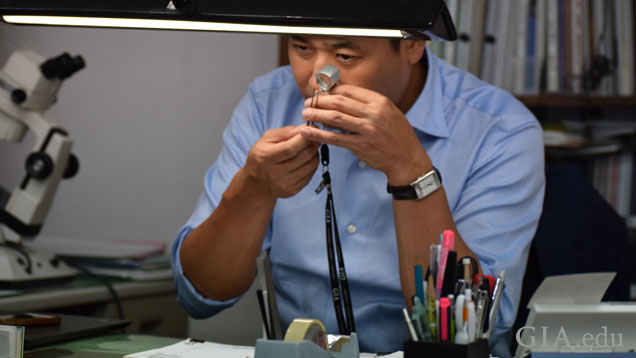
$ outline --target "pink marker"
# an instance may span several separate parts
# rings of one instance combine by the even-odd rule
[[[438,264],[437,278],[436,285],[436,296],[439,300],[442,291],[444,275],[445,268],[447,264],[448,253],[454,249],[454,232],[451,230],[445,230],[442,235],[442,245],[440,257],[440,261]]]
[[[439,303],[440,309],[440,342],[446,342],[450,340],[450,309],[451,311],[450,304],[450,298],[446,297],[441,298]]]

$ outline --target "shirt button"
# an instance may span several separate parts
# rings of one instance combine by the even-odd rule
[[[347,229],[348,233],[353,234],[355,233],[357,229],[355,225],[351,224],[347,226]]]
[[[365,168],[367,165],[364,161],[360,160],[358,163],[358,167],[361,168]]]

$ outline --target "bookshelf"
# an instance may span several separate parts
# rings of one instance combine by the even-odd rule
[[[516,97],[529,108],[548,107],[556,108],[563,107],[575,107],[579,108],[584,107],[592,108],[597,107],[626,107],[625,109],[629,109],[628,107],[636,107],[636,96],[608,96],[598,97],[578,95],[562,95],[558,94],[552,95],[547,94],[545,95],[532,96],[522,95]]]

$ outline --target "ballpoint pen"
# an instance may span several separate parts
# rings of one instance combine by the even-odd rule
[[[479,289],[477,294],[476,311],[476,338],[482,337],[483,330],[484,328],[484,324],[488,315],[488,310],[487,312],[488,304],[489,293],[487,290]]]
[[[489,339],[493,329],[498,312],[498,309],[505,286],[505,271],[502,269],[497,277],[492,297],[492,303],[489,315],[488,325],[488,329],[483,338]]]
[[[420,341],[413,325],[407,309],[403,307],[403,317],[405,321],[406,326],[409,333],[409,335],[412,341],[416,342]]]

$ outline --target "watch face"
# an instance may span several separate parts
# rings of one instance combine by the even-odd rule
[[[417,199],[423,198],[427,196],[436,190],[441,186],[438,181],[436,177],[436,172],[431,172],[427,175],[426,175],[414,185],[415,190],[417,194]]]

